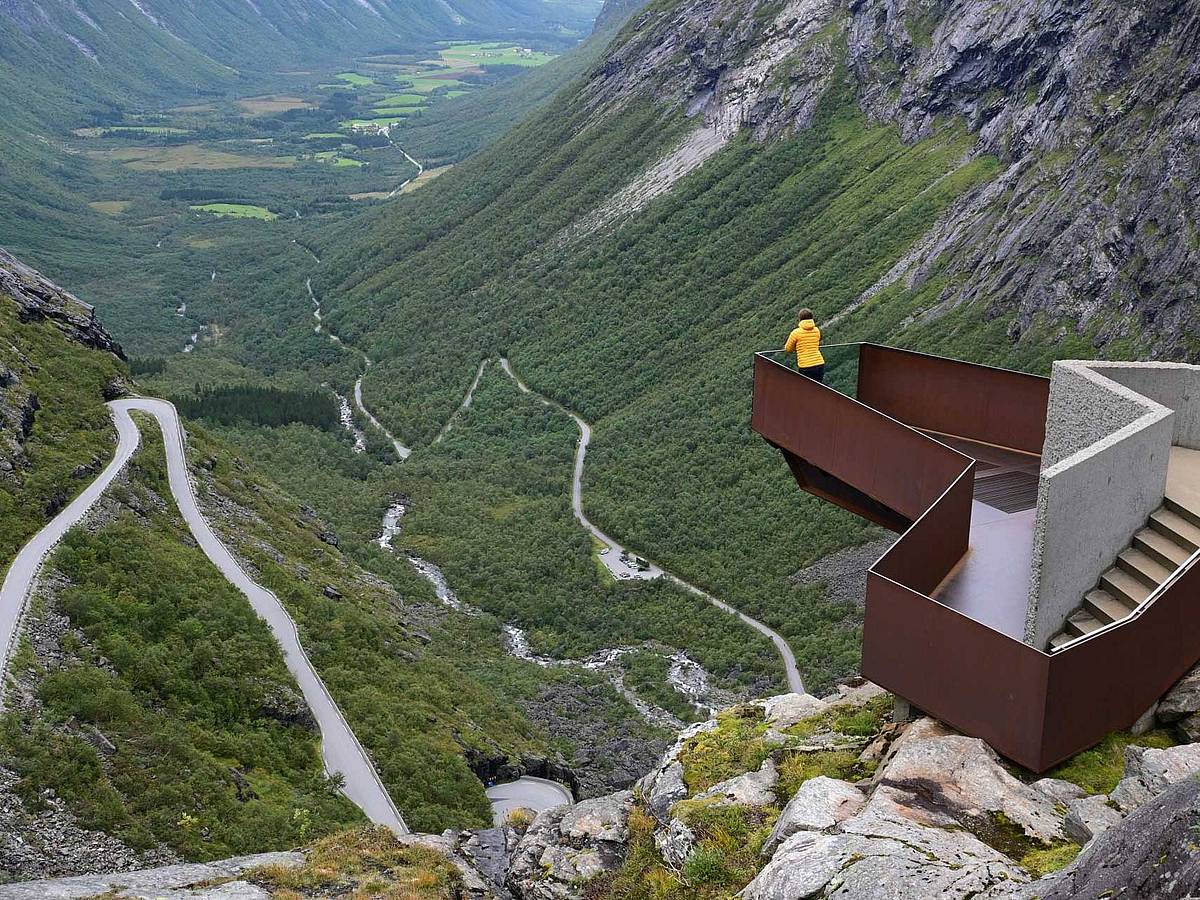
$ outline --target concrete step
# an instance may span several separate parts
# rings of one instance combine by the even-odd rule
[[[1102,627],[1104,623],[1101,622],[1089,613],[1081,609],[1072,614],[1067,620],[1065,631],[1076,637],[1080,637],[1090,633]]]
[[[1074,636],[1064,631],[1057,634],[1050,639],[1049,644],[1050,649],[1055,649],[1076,639]]]
[[[1083,609],[1104,624],[1121,620],[1132,612],[1133,608],[1115,597],[1105,590],[1095,589],[1086,594]]]
[[[1174,497],[1168,494],[1164,499],[1164,507],[1180,516],[1195,526],[1200,527],[1200,512],[1196,511],[1196,501],[1189,496],[1178,495]]]
[[[1104,573],[1100,580],[1100,588],[1130,606],[1135,607],[1145,600],[1150,593],[1151,588],[1137,578],[1120,568],[1114,567]]]
[[[1139,580],[1152,589],[1166,581],[1174,571],[1174,567],[1170,568],[1164,566],[1140,550],[1131,548],[1124,551],[1119,555],[1117,562],[1118,567]]]
[[[1138,532],[1133,541],[1133,546],[1163,566],[1173,570],[1179,568],[1187,559],[1190,555],[1188,549],[1166,536],[1150,528],[1145,528]]]
[[[1191,553],[1200,547],[1200,527],[1196,526],[1176,513],[1163,507],[1151,514],[1150,521],[1150,527],[1181,545]]]

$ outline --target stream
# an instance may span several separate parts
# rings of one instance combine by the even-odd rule
[[[334,392],[339,404],[339,420],[344,429],[354,437],[354,453],[359,454],[365,453],[367,446],[366,435],[355,423],[352,410],[348,399],[339,393]]]

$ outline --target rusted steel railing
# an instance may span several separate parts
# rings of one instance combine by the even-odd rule
[[[1193,612],[1200,599],[1200,553],[1131,617],[1049,654],[937,602],[931,595],[968,550],[975,462],[921,431],[929,431],[1039,454],[1044,440],[1048,379],[864,343],[859,350],[857,401],[808,379],[763,353],[756,356],[753,428],[783,452],[803,488],[899,531],[902,536],[867,573],[862,674],[962,732],[980,737],[1021,765],[1039,773],[1133,722],[1200,658],[1200,618]]]

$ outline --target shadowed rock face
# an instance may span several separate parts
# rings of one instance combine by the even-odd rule
[[[70,338],[86,346],[111,353],[124,360],[123,350],[96,319],[94,308],[59,287],[0,248],[0,294],[12,297],[18,305],[21,318],[26,321],[49,320]]]
[[[1195,852],[1196,829],[1200,821],[1200,781],[1193,777],[1176,785],[1095,839],[1081,856],[1067,869],[1016,890],[986,894],[987,900],[1062,900],[1116,896],[1128,900],[1180,900],[1200,893],[1200,855]]]

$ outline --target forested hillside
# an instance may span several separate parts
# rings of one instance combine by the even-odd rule
[[[533,384],[594,421],[597,435],[586,473],[585,504],[601,525],[786,633],[816,684],[854,669],[857,610],[831,605],[786,580],[800,566],[866,535],[860,523],[794,493],[780,461],[747,430],[750,353],[781,343],[800,304],[816,308],[830,342],[871,339],[1040,370],[1055,356],[1107,354],[1185,357],[1192,346],[1195,185],[1168,177],[1172,159],[1195,159],[1186,137],[1197,20],[1165,2],[1134,10],[1096,1],[1082,9],[1017,7],[983,17],[972,3],[855,6],[726,2],[658,4],[634,18],[600,63],[523,128],[413,197],[364,216],[350,228],[311,233],[325,262],[314,284],[327,299],[333,330],[380,362],[364,381],[386,424],[412,445],[428,441],[459,399],[480,358],[506,351]],[[239,358],[258,365],[249,347]]]
[[[199,859],[287,846],[362,818],[323,775],[314,723],[264,622],[206,558],[184,527],[167,487],[161,439],[152,425],[143,429],[144,446],[88,519],[47,560],[5,680],[0,729],[0,802],[12,815],[0,827],[0,877],[62,874],[180,858]],[[188,424],[187,451],[202,507],[254,577],[277,593],[298,625],[304,645],[410,824],[425,830],[486,824],[492,818],[481,780],[500,770],[572,766],[583,789],[597,792],[631,777],[619,768],[621,754],[650,758],[662,741],[601,674],[575,670],[544,672],[509,653],[497,618],[440,601],[429,583],[407,560],[376,545],[377,525],[365,534],[337,530],[198,424]],[[5,426],[0,469],[0,554],[5,568],[21,545],[92,480],[112,457],[113,429],[104,401],[135,387],[117,348],[86,306],[6,255],[0,255],[0,412]],[[329,391],[301,396],[249,387],[197,394],[197,414],[241,423],[230,435],[247,439],[240,412],[257,396],[264,432],[283,432],[283,422],[329,405]],[[340,461],[354,460],[349,436],[316,429]],[[598,768],[587,755],[605,738],[621,744]]]

